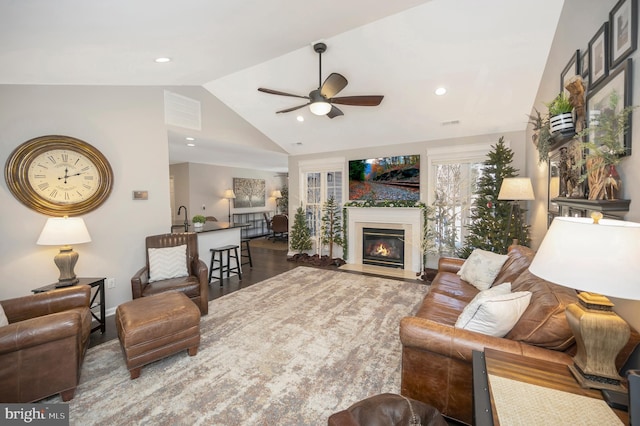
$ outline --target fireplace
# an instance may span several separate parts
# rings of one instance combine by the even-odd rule
[[[394,268],[404,268],[404,258],[405,234],[404,229],[371,228],[365,227],[362,230],[362,263],[364,264]]]

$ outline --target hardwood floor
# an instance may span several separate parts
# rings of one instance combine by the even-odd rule
[[[254,266],[250,268],[248,264],[244,265],[242,281],[236,275],[228,279],[224,278],[222,287],[216,280],[209,285],[209,300],[213,300],[264,280],[301,265],[294,262],[287,261],[287,252],[256,247],[251,247],[251,253]],[[115,315],[107,316],[106,327],[106,331],[104,334],[96,333],[92,333],[90,337],[90,347],[118,338],[115,326]]]

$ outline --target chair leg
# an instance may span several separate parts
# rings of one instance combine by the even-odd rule
[[[240,257],[238,255],[238,249],[236,246],[234,249],[235,260],[236,262],[236,268],[239,278],[239,280],[242,280],[241,263]]]

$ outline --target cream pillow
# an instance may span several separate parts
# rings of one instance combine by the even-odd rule
[[[456,323],[456,327],[480,333],[497,337],[503,337],[513,328],[529,305],[532,293],[527,291],[523,291],[484,298],[468,322],[464,325]],[[470,306],[468,305],[465,310]]]
[[[187,264],[187,247],[185,243],[184,245],[164,248],[148,248],[149,264],[149,282],[151,282],[173,278],[184,277],[188,275]]]
[[[473,318],[480,306],[483,300],[497,296],[511,293],[511,283],[503,283],[503,284],[484,290],[478,293],[464,309],[462,313],[459,316],[454,327],[463,328]]]
[[[485,290],[490,288],[497,275],[498,275],[503,265],[508,258],[508,255],[501,255],[491,252],[479,249],[475,249],[461,267],[457,274],[465,281],[471,284],[480,290]]]
[[[0,328],[9,324],[8,319],[1,304],[0,305]]]

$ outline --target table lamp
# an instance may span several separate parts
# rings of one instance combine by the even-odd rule
[[[84,222],[82,218],[71,218],[66,216],[61,218],[49,218],[46,223],[37,241],[37,245],[55,245],[62,246],[59,253],[54,257],[54,261],[60,272],[59,280],[56,287],[70,286],[78,282],[74,269],[76,263],[79,257],[78,253],[73,251],[71,244],[78,244],[90,242],[91,238]]]
[[[228,221],[231,222],[231,217],[230,208],[231,200],[236,198],[236,196],[233,190],[231,189],[227,189],[224,193],[223,198],[228,199]]]
[[[274,192],[273,190],[272,197],[276,198],[275,199],[276,205],[276,214],[278,214],[278,207],[279,199],[282,198],[282,194],[280,190],[275,190]]]
[[[506,200],[511,201],[511,205],[509,217],[507,222],[506,235],[506,245],[510,246],[510,235],[512,218],[515,218],[515,227],[516,231],[513,239],[517,241],[522,240],[522,229],[524,225],[522,221],[522,214],[519,201],[535,200],[531,179],[526,177],[516,177],[512,178],[504,178],[498,196],[498,200]]]
[[[601,219],[602,213],[595,213],[592,218],[556,217],[547,232],[529,268],[531,273],[550,282],[579,290],[578,302],[567,306],[565,313],[576,340],[577,352],[573,359],[574,363],[569,368],[582,387],[623,391],[621,380],[615,365],[616,356],[629,340],[630,332],[628,324],[613,311],[613,305],[605,295],[618,298],[634,300],[640,299],[640,224],[626,221]]]

